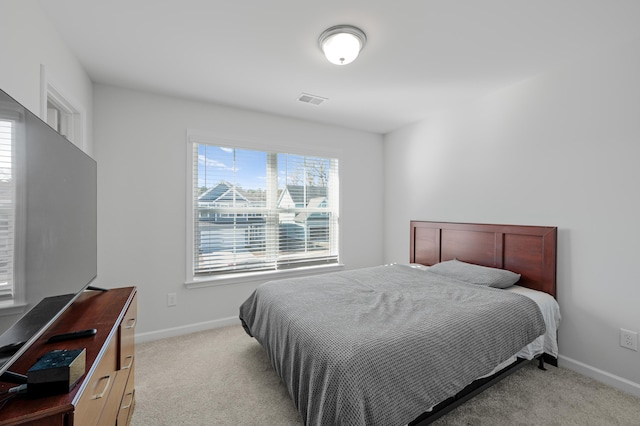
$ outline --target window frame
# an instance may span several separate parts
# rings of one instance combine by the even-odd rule
[[[284,153],[295,155],[313,156],[337,159],[339,167],[343,167],[341,151],[333,150],[322,147],[295,147],[274,143],[266,138],[239,137],[223,135],[218,133],[187,129],[186,136],[186,236],[186,260],[185,285],[189,288],[194,288],[224,285],[242,282],[259,282],[269,279],[302,276],[341,270],[345,268],[341,261],[342,233],[340,229],[340,219],[342,207],[342,174],[338,172],[338,200],[337,219],[338,229],[337,233],[338,263],[324,265],[304,266],[289,269],[260,271],[240,272],[202,276],[196,276],[193,271],[195,235],[194,228],[196,224],[195,220],[193,183],[194,173],[194,144],[203,144],[258,151]]]
[[[0,316],[5,316],[19,314],[23,313],[26,309],[24,277],[20,271],[24,271],[23,238],[19,237],[24,235],[26,231],[24,221],[19,218],[25,217],[25,195],[22,183],[23,179],[14,177],[13,182],[13,211],[12,226],[13,230],[12,235],[13,253],[11,257],[12,267],[12,276],[11,281],[4,293],[11,295],[0,300]],[[20,110],[4,110],[0,120],[12,123],[12,138],[14,141],[24,137],[24,119]],[[14,144],[12,154],[13,174],[21,173],[23,166],[20,162],[25,155],[20,144]]]
[[[87,115],[85,110],[80,103],[71,97],[68,92],[61,87],[48,73],[45,66],[41,63],[40,72],[40,89],[41,93],[40,118],[85,152],[89,152],[86,139]],[[58,113],[58,117],[52,117],[49,115]]]

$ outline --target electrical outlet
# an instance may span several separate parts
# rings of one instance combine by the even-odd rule
[[[171,307],[172,306],[176,306],[177,304],[177,294],[175,293],[168,293],[167,296],[167,306]]]
[[[620,328],[620,346],[626,348],[636,351],[638,351],[638,333],[636,332]]]

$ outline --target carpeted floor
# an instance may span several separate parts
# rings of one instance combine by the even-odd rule
[[[136,347],[136,406],[131,426],[187,425],[191,426],[208,425],[302,425],[291,399],[269,362],[261,346],[253,339],[246,335],[239,325],[141,344]],[[582,425],[640,425],[640,399],[563,368],[548,367],[548,372],[539,371],[534,364],[525,367],[437,421],[433,425]]]

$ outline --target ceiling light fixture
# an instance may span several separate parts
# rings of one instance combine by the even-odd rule
[[[348,25],[338,25],[325,30],[320,36],[318,42],[321,49],[324,53],[327,59],[332,63],[338,65],[345,65],[350,63],[357,58],[360,52],[364,48],[367,39],[365,33],[358,28]]]

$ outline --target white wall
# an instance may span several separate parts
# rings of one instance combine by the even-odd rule
[[[498,92],[475,103],[437,114],[430,118],[385,136],[385,261],[405,261],[408,257],[409,219],[425,220],[558,226],[559,230],[558,253],[558,298],[563,316],[559,337],[561,361],[564,365],[615,384],[640,395],[640,353],[619,347],[619,328],[640,331],[640,286],[636,273],[640,248],[640,166],[640,42],[636,41],[587,58],[576,59],[554,71]]]
[[[98,177],[98,285],[106,287],[137,285],[139,290],[139,325],[137,329],[141,339],[150,339],[223,324],[232,319],[237,322],[238,308],[261,281],[202,288],[188,289],[184,286],[186,266],[186,130],[193,129],[253,140],[275,141],[278,147],[322,147],[340,153],[341,197],[341,261],[349,268],[372,266],[382,263],[382,198],[383,179],[382,136],[214,105],[194,102],[96,84],[94,94],[94,149],[99,168]],[[178,306],[167,307],[167,293],[177,293]]]
[[[93,90],[91,81],[81,65],[61,40],[57,32],[50,24],[37,4],[32,0],[0,0],[0,88],[37,115],[40,116],[41,94],[41,65],[43,65],[50,79],[81,107],[86,110],[86,150],[91,154],[92,144],[91,132],[92,116],[92,98]],[[0,316],[0,329],[4,329],[20,315]]]
[[[79,108],[84,109],[86,114],[85,131],[85,149],[90,155],[92,151],[92,83],[82,66],[64,43],[39,6],[32,0],[1,0],[0,8],[0,88],[21,103],[36,115],[40,115],[41,99],[41,65],[44,65],[47,81],[58,89]]]

